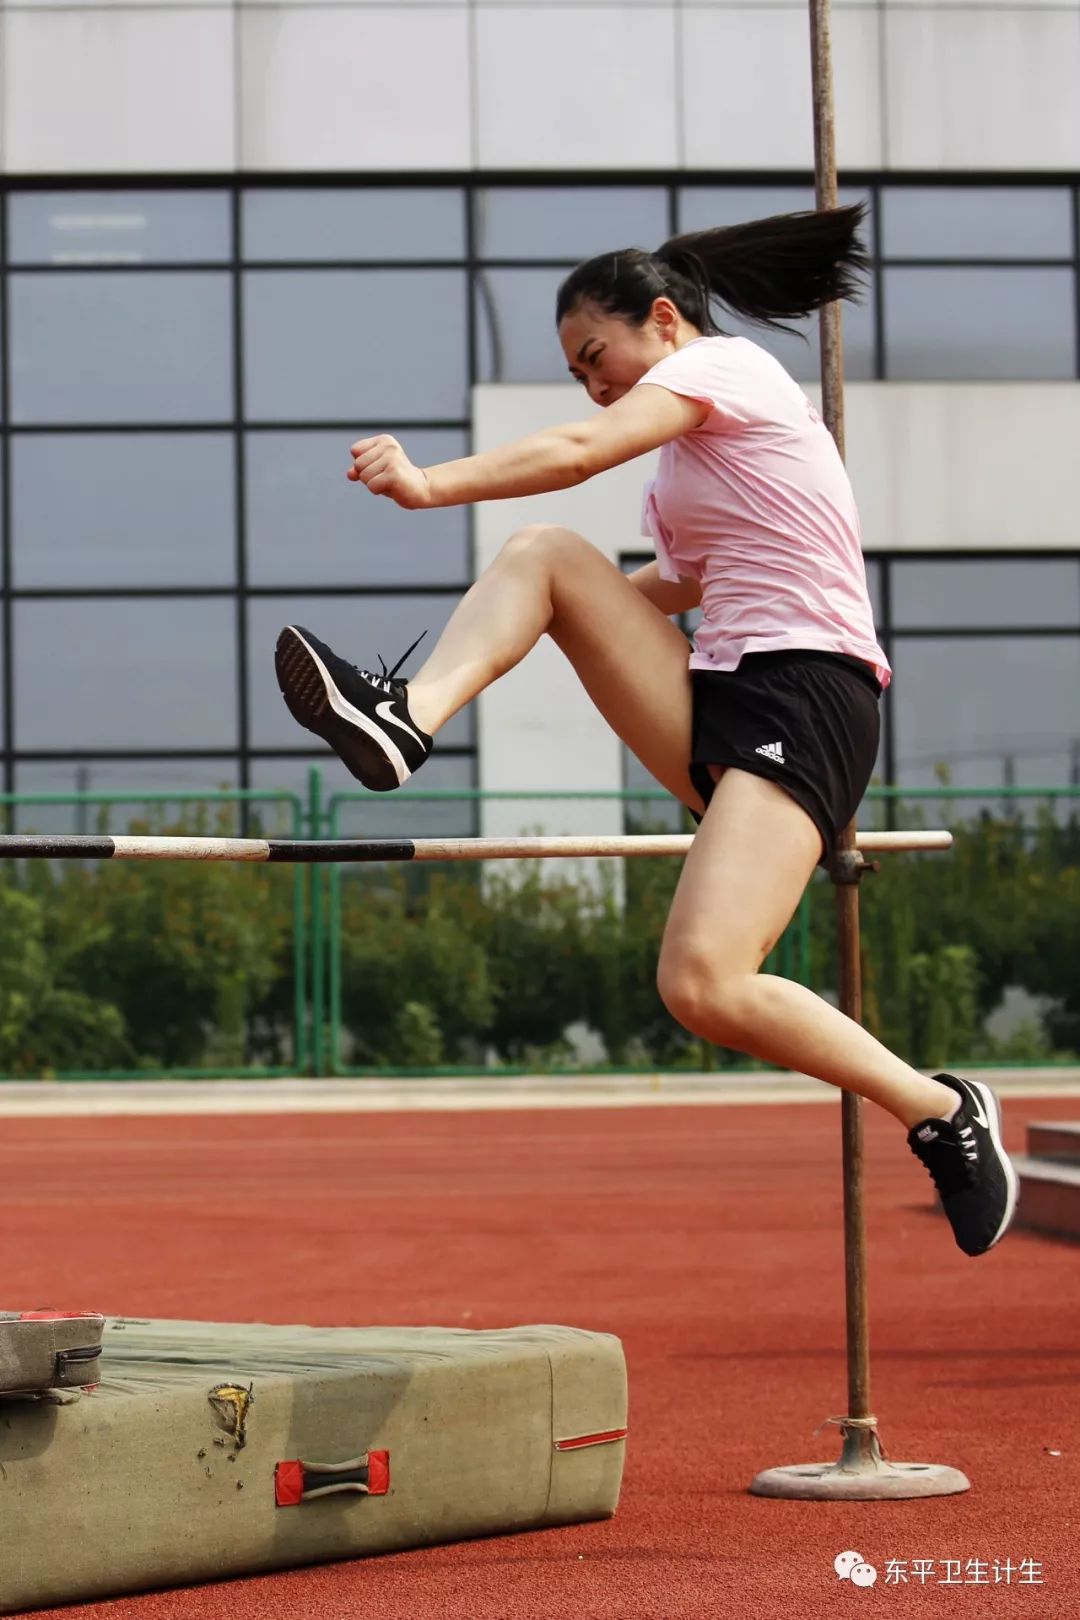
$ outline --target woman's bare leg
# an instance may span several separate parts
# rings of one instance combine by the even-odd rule
[[[858,1025],[804,987],[757,971],[792,915],[820,855],[820,836],[807,814],[776,785],[734,769],[723,774],[684,868],[665,935],[659,971],[661,993],[676,1019],[700,1036],[860,1093],[907,1124],[954,1111],[957,1094],[908,1067]],[[433,734],[450,716],[518,662],[545,632],[563,649],[600,712],[656,779],[690,808],[703,808],[688,775],[691,741],[690,684],[685,636],[594,547],[567,528],[538,525],[518,531],[463,598],[430,657],[409,683],[409,711],[423,729]]]
[[[567,655],[597,709],[653,776],[682,802],[699,811],[703,804],[689,779],[691,703],[687,642],[684,636],[603,554],[572,530],[538,524],[518,531],[464,596],[427,661],[408,683],[409,712],[422,729],[432,735],[459,709],[521,660],[546,632]]]
[[[820,856],[819,832],[807,813],[776,784],[735,768],[722,774],[684,867],[665,932],[658,971],[660,993],[674,1018],[700,1037],[852,1091],[883,1107],[909,1128],[924,1119],[951,1116],[957,1105],[957,1092],[913,1070],[855,1022],[804,986],[757,971],[790,920]]]

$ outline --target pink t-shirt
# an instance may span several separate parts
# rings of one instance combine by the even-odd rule
[[[889,665],[875,635],[853,492],[836,445],[811,402],[777,360],[748,338],[715,336],[694,340],[659,362],[639,380],[709,404],[712,411],[700,427],[662,446],[656,478],[645,489],[642,532],[654,540],[660,575],[668,581],[686,577],[701,585],[703,618],[694,639],[690,668],[731,671],[746,653],[801,649],[847,654],[870,663],[883,687],[890,679]]]

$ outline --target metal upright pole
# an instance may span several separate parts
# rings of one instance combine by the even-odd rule
[[[773,1468],[758,1475],[749,1488],[757,1495],[810,1498],[879,1498],[949,1494],[969,1489],[969,1481],[956,1469],[934,1465],[887,1463],[883,1460],[870,1399],[868,1284],[864,1208],[864,1152],[862,1098],[846,1090],[841,1098],[848,1407],[847,1414],[829,1420],[842,1430],[842,1453],[839,1463]],[[840,1009],[852,1019],[861,1023],[862,1009],[859,909],[859,881],[876,864],[865,862],[856,846],[856,825],[853,819],[841,836],[828,870],[835,886]],[[809,0],[816,208],[835,209],[838,200],[831,39],[830,0]],[[839,301],[823,307],[820,317],[822,416],[841,454],[845,456],[842,318]]]
[[[842,1129],[848,1378],[848,1418],[855,1422],[844,1430],[844,1451],[861,1460],[878,1453],[870,1406],[869,1344],[865,1225],[863,1206],[864,1162],[862,1099],[853,1092],[842,1093]],[[820,211],[838,206],[830,0],[809,0],[816,205]],[[862,1009],[859,900],[860,865],[855,850],[855,821],[843,832],[834,869],[840,1008],[851,1018],[861,1023]],[[823,417],[842,458],[846,458],[842,310],[838,301],[823,308],[819,320]]]
[[[832,71],[830,0],[809,0],[816,208],[821,211],[836,208],[838,199],[834,102]],[[841,305],[835,302],[825,306],[820,315],[820,335],[823,417],[836,442],[842,458],[845,454],[842,322]]]

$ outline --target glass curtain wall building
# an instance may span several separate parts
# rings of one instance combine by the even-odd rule
[[[64,185],[6,183],[0,268],[3,612],[0,628],[5,790],[296,787],[315,754],[286,713],[273,678],[272,645],[282,622],[308,623],[358,663],[393,662],[422,629],[433,639],[474,574],[468,512],[402,513],[345,481],[348,443],[371,431],[395,432],[422,463],[468,452],[473,384],[567,382],[552,323],[555,287],[573,263],[611,246],[655,245],[674,232],[813,205],[806,177],[713,181],[672,175],[405,178]],[[1016,554],[941,551],[869,556],[879,626],[897,672],[881,766],[887,780],[923,786],[944,760],[957,784],[1063,783],[1080,778],[1080,550],[1043,552],[1019,535]],[[1080,377],[1079,191],[1074,181],[986,175],[963,184],[848,176],[842,200],[866,200],[873,271],[865,302],[845,318],[846,373],[854,382],[1058,382]],[[477,783],[475,720],[467,710],[448,725],[418,787],[466,788]],[[753,332],[804,383],[817,378],[816,338]],[[440,825],[472,831],[471,812],[455,807]]]

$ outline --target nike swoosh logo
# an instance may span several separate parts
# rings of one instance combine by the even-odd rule
[[[376,705],[375,713],[383,721],[394,725],[415,739],[421,747],[425,746],[419,735],[408,725],[396,717],[392,711],[392,704],[390,700],[386,700]]]
[[[981,1101],[974,1089],[969,1087],[969,1094],[973,1100],[971,1111],[974,1121],[984,1128],[989,1128],[989,1123],[982,1106]]]

